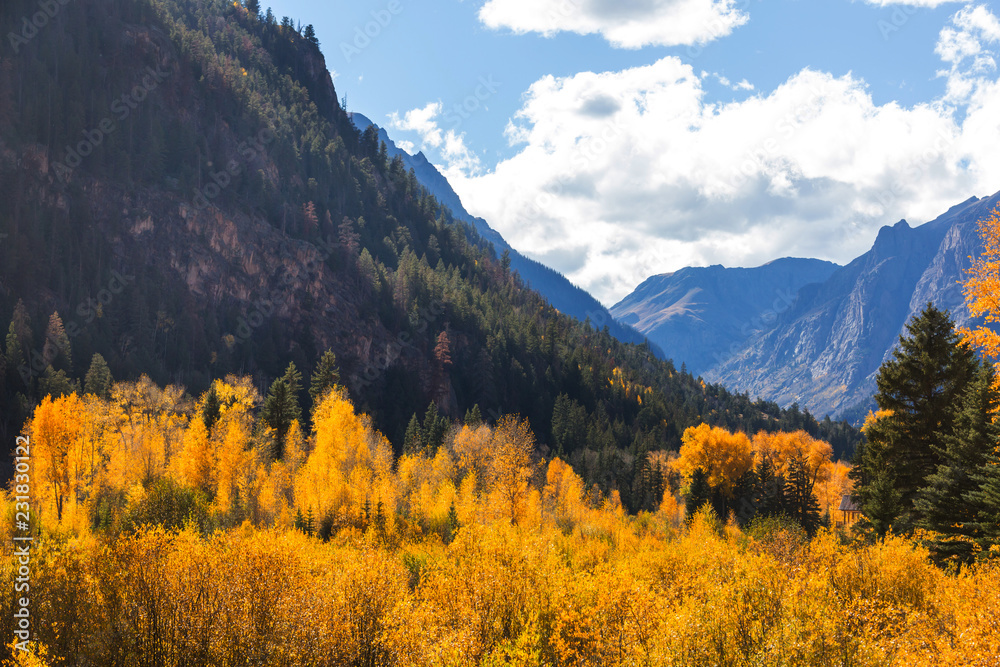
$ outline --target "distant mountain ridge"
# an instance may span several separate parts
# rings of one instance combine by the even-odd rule
[[[689,371],[697,375],[725,361],[744,347],[748,339],[757,332],[770,328],[779,315],[794,305],[800,289],[806,284],[825,281],[839,266],[833,263],[812,259],[782,258],[756,268],[726,268],[720,265],[705,267],[688,267],[675,272],[651,277],[638,286],[631,294],[610,309],[613,316],[644,334],[679,363],[684,363]]]
[[[386,130],[362,114],[350,111],[349,116],[359,130],[363,131],[370,126],[376,126],[380,140],[386,145],[389,158],[400,157],[405,167],[414,171],[417,181],[433,195],[439,203],[450,209],[454,217],[472,225],[482,238],[493,244],[498,256],[505,250],[509,251],[512,269],[516,270],[528,285],[539,292],[558,310],[582,321],[589,319],[597,329],[607,326],[611,334],[621,341],[640,344],[647,338],[627,324],[619,322],[603,305],[587,292],[573,284],[562,274],[536,261],[526,257],[511,246],[500,233],[490,227],[487,221],[469,213],[446,178],[426,157],[422,152],[412,155],[397,146]],[[654,341],[650,341],[658,356],[664,356]]]
[[[1000,193],[984,199],[972,197],[928,223],[913,228],[904,220],[880,230],[871,249],[844,267],[810,260],[779,260],[755,269],[688,269],[648,279],[611,311],[662,346],[666,354],[708,380],[786,406],[796,403],[817,414],[863,418],[876,388],[874,379],[880,365],[890,357],[907,322],[929,302],[949,311],[959,327],[969,324],[961,283],[970,258],[981,251],[977,223],[998,205]],[[770,316],[747,320],[747,314],[764,307]]]
[[[881,229],[871,250],[837,271],[824,284],[807,287],[793,309],[784,315],[776,326],[756,339],[740,354],[706,374],[706,378],[721,381],[736,390],[769,397],[783,405],[796,401],[814,410],[840,414],[856,405],[867,406],[875,390],[874,378],[881,363],[889,358],[907,322],[929,302],[949,311],[959,327],[970,323],[960,283],[971,257],[981,252],[977,223],[998,205],[1000,193],[984,199],[972,198],[952,208],[937,219],[913,229],[905,220]]]

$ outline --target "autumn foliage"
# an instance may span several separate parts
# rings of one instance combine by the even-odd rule
[[[979,226],[980,237],[984,247],[982,254],[973,259],[964,286],[965,297],[970,316],[974,319],[983,318],[986,324],[961,330],[964,339],[988,358],[1000,363],[1000,335],[986,325],[1000,323],[1000,209],[996,209],[988,218],[980,221]]]
[[[717,517],[709,505],[685,518],[682,499],[668,486],[658,512],[629,516],[614,492],[600,493],[560,459],[542,460],[527,422],[508,415],[496,425],[454,426],[440,446],[395,458],[391,446],[339,388],[326,393],[313,410],[311,427],[296,422],[287,430],[280,460],[274,455],[276,434],[256,417],[262,398],[244,378],[228,377],[195,402],[175,388],[160,389],[147,380],[114,386],[110,400],[74,395],[44,401],[26,427],[39,471],[38,525],[31,584],[37,656],[19,655],[20,664],[187,665],[988,665],[1000,658],[994,638],[1000,613],[1000,572],[996,563],[975,564],[956,576],[936,568],[922,548],[900,537],[873,544],[850,543],[842,533],[823,530],[811,541],[794,523],[781,518],[756,521],[744,529]],[[685,433],[685,446],[672,464],[681,472],[702,466],[720,488],[768,458],[779,472],[792,460],[805,461],[818,496],[835,494],[845,466],[830,461],[829,446],[800,433],[748,436],[703,427]],[[15,594],[8,586],[0,599],[0,629],[9,636]],[[0,579],[12,581],[17,563],[5,534]],[[0,513],[10,518],[13,502],[4,496]]]

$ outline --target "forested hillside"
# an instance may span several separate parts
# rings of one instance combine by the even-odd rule
[[[701,422],[747,432],[801,428],[832,443],[838,455],[850,451],[859,438],[854,429],[737,395],[678,371],[642,346],[626,345],[559,313],[523,283],[474,231],[452,219],[370,132],[359,134],[340,105],[321,52],[309,28],[223,0],[101,0],[61,5],[55,17],[0,61],[0,313],[10,324],[4,346],[3,437],[8,444],[41,398],[85,388],[88,371],[130,381],[144,373],[160,384],[174,383],[197,395],[227,373],[247,374],[262,395],[291,362],[311,374],[326,350],[333,350],[349,395],[400,452],[415,416],[426,423],[428,411],[456,421],[476,406],[489,422],[516,412],[529,420],[542,452],[560,452],[593,483],[620,491],[629,510],[654,502],[645,484],[647,451],[677,450],[684,430]],[[0,23],[13,26],[36,5],[17,0],[0,7]]]

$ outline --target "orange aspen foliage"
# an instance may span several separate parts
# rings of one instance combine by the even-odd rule
[[[474,428],[464,425],[455,436],[452,442],[452,448],[454,452],[459,470],[464,474],[473,473],[478,481],[485,480],[485,475],[490,455],[490,444],[492,436],[492,431],[489,426],[483,425]]]
[[[679,528],[683,521],[685,512],[685,508],[683,503],[679,503],[677,499],[668,487],[664,492],[662,500],[659,506],[659,511],[672,527]]]
[[[973,319],[984,317],[986,324],[995,324],[1000,322],[1000,207],[987,218],[979,222],[979,234],[984,247],[982,255],[977,258],[970,258],[973,264],[967,271],[967,278],[964,284],[965,301]],[[964,340],[981,351],[988,358],[993,359],[995,363],[1000,364],[1000,336],[985,326],[980,326],[973,329],[962,328],[959,332]],[[1000,383],[1000,373],[995,381]]]
[[[159,478],[166,472],[167,461],[181,446],[185,422],[182,387],[171,386],[161,389],[144,374],[138,381],[117,383],[112,387],[112,398],[108,405],[108,441],[106,445],[109,458],[107,469],[110,484],[122,488]]]
[[[802,459],[813,483],[824,480],[828,476],[833,452],[832,447],[829,443],[813,438],[803,430],[791,432],[781,432],[769,433],[761,431],[754,436],[752,444],[757,462],[765,458],[770,460],[778,474],[787,475],[789,462],[798,456]]]
[[[549,464],[546,475],[546,484],[542,495],[548,502],[549,510],[555,517],[557,521],[570,522],[579,520],[586,509],[583,504],[583,499],[585,491],[583,481],[570,466],[559,458],[555,458]]]
[[[319,517],[328,512],[341,512],[359,517],[366,500],[375,505],[378,499],[375,493],[376,482],[391,475],[393,462],[391,446],[382,434],[374,430],[367,416],[356,414],[353,406],[343,390],[335,390],[326,394],[313,414],[315,443],[311,452],[300,470],[295,483],[295,503],[298,508],[312,508]]]
[[[734,483],[751,468],[753,461],[753,452],[750,439],[744,433],[731,433],[723,428],[713,427],[704,424],[686,429],[683,435],[679,456],[673,463],[675,469],[688,481],[695,470],[701,468],[707,475],[709,484],[727,495],[731,495]]]
[[[74,477],[72,473],[76,463],[73,459],[77,442],[84,433],[84,408],[82,400],[75,394],[54,399],[48,395],[37,408],[31,421],[27,427],[40,479],[41,500],[44,507],[54,510],[57,522],[62,522],[64,506],[74,491]]]
[[[490,444],[492,453],[490,464],[490,477],[492,492],[497,495],[505,516],[512,523],[517,523],[523,512],[523,505],[528,493],[528,482],[533,473],[532,458],[535,446],[535,439],[527,421],[512,415],[502,417],[495,430]]]
[[[848,476],[852,465],[839,461],[827,464],[826,473],[815,485],[814,492],[819,502],[821,512],[825,515],[832,517],[834,511],[838,509],[842,496],[850,493],[853,488],[853,482]]]
[[[215,483],[215,467],[214,448],[209,438],[209,433],[201,417],[195,417],[190,423],[184,434],[180,452],[171,460],[171,469],[172,477],[177,481],[188,486],[198,489],[210,496],[214,495]]]

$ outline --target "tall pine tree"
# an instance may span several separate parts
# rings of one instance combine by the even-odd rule
[[[298,391],[301,387],[301,376],[295,368],[294,363],[290,363],[284,376],[274,381],[265,400],[261,415],[265,423],[275,430],[274,455],[279,460],[283,458],[285,438],[293,421],[301,420],[301,410],[298,400]]]
[[[86,393],[93,394],[105,400],[111,399],[111,386],[113,382],[109,367],[102,355],[95,353],[92,358],[92,361],[84,380],[84,390]]]
[[[813,492],[815,479],[810,476],[803,457],[797,455],[788,461],[788,474],[785,489],[785,496],[790,517],[796,520],[811,537],[821,525],[819,504]]]
[[[922,312],[907,324],[907,335],[901,337],[892,359],[882,365],[876,378],[878,390],[875,396],[881,416],[870,423],[866,431],[869,443],[859,461],[855,478],[863,512],[870,519],[877,519],[880,533],[891,524],[898,533],[911,530],[921,515],[914,502],[918,491],[941,462],[937,447],[942,438],[952,435],[957,406],[977,367],[977,362],[968,347],[959,343],[949,315],[928,304]],[[898,493],[898,504],[893,501]]]
[[[340,375],[335,355],[332,350],[327,350],[322,356],[317,366],[310,379],[310,385],[309,392],[312,404],[312,409],[314,412],[325,392],[339,385],[340,383]]]
[[[953,434],[943,437],[941,445],[936,448],[941,460],[936,472],[928,476],[926,486],[920,490],[915,500],[915,506],[920,517],[918,525],[931,531],[937,536],[927,543],[938,561],[956,560],[963,563],[972,562],[975,548],[977,506],[965,499],[980,488],[974,477],[986,464],[988,458],[1000,441],[1000,424],[994,421],[995,414],[1000,405],[1000,393],[994,385],[994,373],[991,366],[986,365],[981,368],[963,396],[961,409],[956,418]]]

